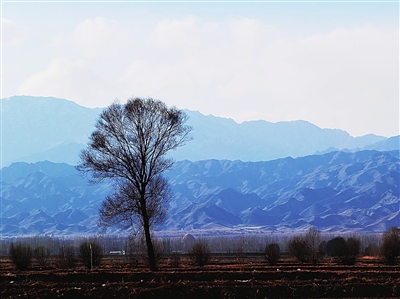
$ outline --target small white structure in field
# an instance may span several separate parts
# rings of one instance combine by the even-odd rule
[[[181,241],[182,244],[185,250],[186,250],[190,249],[193,244],[194,244],[196,240],[194,236],[188,233],[189,234],[184,235],[184,236]]]
[[[110,251],[110,254],[113,255],[125,255],[125,251],[124,250],[120,251],[122,250],[113,250],[115,251]]]

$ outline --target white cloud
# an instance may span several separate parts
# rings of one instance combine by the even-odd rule
[[[12,21],[8,19],[4,18],[1,18],[2,36],[2,42],[6,45],[18,45],[22,43],[27,40],[29,30],[27,28],[20,26],[16,24]]]
[[[191,16],[186,18],[182,20],[164,20],[157,24],[153,31],[153,35],[148,39],[156,46],[165,49],[176,49],[182,47],[184,43],[185,45],[191,47],[198,45],[198,43],[193,38],[193,30],[196,30],[195,26],[196,22],[195,18]]]
[[[52,44],[57,51],[65,56],[72,56],[79,57],[79,59],[91,60],[95,61],[96,60],[106,62],[110,60],[118,62],[132,50],[133,40],[128,28],[123,27],[116,21],[100,17],[93,19],[87,19],[77,24],[72,32],[63,33],[58,35],[54,40]]]
[[[87,106],[105,106],[116,98],[123,100],[132,96],[154,97],[176,106],[227,117],[231,117],[238,121],[261,119],[272,121],[304,119],[323,127],[346,129],[353,135],[372,133],[390,135],[398,134],[399,62],[399,39],[398,30],[391,32],[377,29],[371,25],[352,28],[339,28],[323,34],[288,36],[277,27],[273,27],[258,19],[247,18],[226,20],[219,22],[204,21],[193,16],[179,19],[167,19],[143,28],[122,26],[119,22],[102,18],[88,19],[78,24],[70,34],[59,36],[54,46],[58,58],[53,57],[44,70],[30,76],[20,87],[19,93],[57,96],[70,99]]]
[[[223,106],[227,93],[235,93],[232,89],[224,91],[225,86],[229,85],[234,79],[250,69],[259,65],[259,54],[263,45],[274,34],[274,29],[264,25],[259,21],[246,19],[234,22],[216,23],[202,23],[193,17],[180,20],[167,20],[160,22],[146,40],[146,50],[140,60],[134,61],[130,64],[124,75],[124,82],[140,94],[155,94],[163,96],[172,101],[178,101],[178,106],[203,110],[212,109],[216,106]],[[244,84],[235,85],[244,95],[254,84],[254,78],[249,77]],[[249,34],[244,33],[249,30]]]
[[[115,21],[99,17],[93,20],[88,19],[78,24],[75,29],[71,38],[73,46],[78,50],[81,51],[84,57],[90,59],[99,59],[115,58],[130,46],[130,39],[129,34]]]
[[[313,35],[300,38],[278,38],[277,29],[269,27],[257,20],[245,19],[223,24],[202,23],[192,17],[181,21],[163,21],[157,26],[147,42],[147,56],[131,64],[125,74],[125,84],[142,95],[157,95],[182,107],[234,118],[239,121],[258,118],[274,121],[296,119],[305,119],[324,127],[338,127],[349,130],[354,135],[370,133],[384,134],[391,128],[392,135],[398,133],[398,114],[392,111],[398,107],[398,32],[382,32],[370,26],[334,30],[326,34]]]
[[[49,66],[43,71],[31,76],[20,86],[19,93],[24,94],[42,96],[51,96],[64,98],[85,104],[90,107],[103,107],[109,105],[114,99],[107,97],[114,87],[112,83],[99,76],[83,61],[71,61],[64,58],[62,59],[56,59],[52,60]]]
[[[291,57],[299,56],[294,61],[294,65],[298,71],[303,70],[304,74],[298,78],[289,77],[292,89],[280,94],[285,97],[294,99],[307,108],[308,112],[298,113],[292,112],[296,118],[302,118],[327,127],[353,128],[351,133],[358,134],[373,132],[384,134],[390,128],[394,135],[398,129],[399,116],[398,112],[399,86],[399,79],[398,32],[386,33],[367,26],[353,29],[339,29],[324,35],[312,36],[303,40],[290,43],[285,47],[293,49]]]

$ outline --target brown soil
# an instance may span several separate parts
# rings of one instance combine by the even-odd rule
[[[287,260],[274,267],[268,266],[261,257],[251,257],[238,260],[226,257],[217,257],[208,265],[201,268],[194,265],[185,258],[180,261],[180,267],[172,267],[169,260],[162,261],[158,272],[149,272],[144,265],[133,266],[123,257],[106,257],[100,267],[92,271],[88,271],[78,264],[76,268],[68,270],[57,269],[53,267],[41,268],[35,264],[27,271],[17,271],[7,258],[0,259],[0,298],[5,298],[129,298],[191,298],[299,298],[400,298],[400,266],[383,266],[377,259],[371,258],[360,259],[355,266],[341,266],[330,260],[323,261],[319,266],[303,265]]]

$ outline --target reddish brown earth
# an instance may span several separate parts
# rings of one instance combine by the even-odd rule
[[[230,258],[216,258],[208,265],[202,268],[197,267],[185,258],[181,260],[179,267],[171,267],[168,260],[162,261],[158,272],[154,273],[147,270],[143,264],[133,268],[124,257],[105,257],[101,266],[91,272],[86,270],[79,263],[75,269],[63,270],[53,267],[41,268],[35,264],[27,271],[17,271],[7,258],[0,259],[0,298],[117,298],[208,298],[367,298],[400,298],[400,266],[387,266],[380,264],[377,259],[365,258],[360,259],[355,266],[340,266],[333,261],[325,260],[319,266],[303,265],[287,260],[274,267],[268,266],[261,257],[245,258],[243,262]]]

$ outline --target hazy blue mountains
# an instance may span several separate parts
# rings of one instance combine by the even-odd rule
[[[76,164],[78,160],[78,154],[87,142],[87,138],[94,128],[94,124],[102,109],[91,109],[80,106],[71,101],[48,97],[16,96],[8,99],[2,99],[2,150],[3,166],[7,166],[12,162],[17,162],[21,161],[32,162],[47,160],[55,162],[65,162],[71,164]]]
[[[296,229],[313,225],[321,229],[334,231],[351,230],[379,231],[394,225],[400,226],[399,176],[400,170],[398,151],[390,152],[361,151],[356,153],[333,152],[325,155],[316,155],[293,159],[288,158],[265,162],[246,162],[213,160],[196,162],[179,162],[171,173],[170,178],[179,200],[172,208],[166,226],[176,228],[231,227],[237,225],[266,227],[270,229]]]
[[[399,151],[383,152],[369,150],[352,153],[344,152],[334,152],[297,158],[285,158],[263,162],[247,162],[224,160],[180,161],[166,174],[176,195],[170,204],[167,220],[160,229],[164,230],[219,229],[240,229],[251,227],[284,231],[306,228],[312,224],[324,231],[369,231],[380,232],[394,225],[400,226],[399,197],[400,168]],[[36,234],[83,234],[97,232],[98,209],[101,202],[111,190],[111,184],[106,184],[90,186],[76,171],[74,167],[64,163],[39,162],[34,164],[16,163],[1,169],[1,209],[0,234],[5,235]]]
[[[239,124],[230,119],[203,115],[198,112],[186,111],[190,118],[188,124],[193,126],[193,141],[171,154],[178,161],[172,170],[166,173],[177,196],[170,204],[167,221],[159,228],[164,230],[199,229],[241,229],[247,227],[260,227],[273,230],[289,230],[305,228],[313,224],[320,229],[334,231],[348,230],[381,231],[393,225],[400,226],[399,177],[399,136],[388,138],[370,135],[355,138],[340,130],[322,129],[305,121],[280,122],[252,121]],[[25,96],[18,96],[2,100],[2,159],[4,167],[0,170],[1,186],[0,234],[5,235],[38,234],[82,234],[98,232],[97,221],[99,204],[112,189],[110,183],[92,186],[78,174],[73,166],[77,163],[80,150],[85,147],[87,140],[102,109],[89,109],[63,99]]]
[[[372,150],[377,142],[381,142],[381,150],[392,150],[399,149],[399,143],[386,146],[385,142],[387,138],[371,134],[356,138],[341,130],[322,129],[306,121],[296,121],[272,123],[265,121],[251,121],[238,124],[234,120],[212,116],[205,116],[198,112],[186,111],[190,117],[188,122],[194,129],[193,134],[195,139],[184,147],[180,148],[174,156],[178,160],[186,159],[192,161],[212,159],[223,160],[266,161],[290,156],[294,158],[321,152],[346,149],[359,150],[369,145]]]
[[[79,175],[73,166],[63,163],[54,163],[46,161],[33,164],[21,162],[15,163],[1,170],[1,225],[0,234],[5,235],[38,234],[48,233],[67,234],[97,232],[98,207],[102,200],[110,191],[110,186],[106,184],[93,186],[88,184],[86,179]]]
[[[289,156],[296,157],[345,149],[363,149],[394,150],[399,148],[399,140],[398,136],[392,139],[374,135],[370,135],[354,138],[344,131],[339,130],[323,129],[305,121],[297,121],[272,123],[264,121],[252,121],[239,124],[232,120],[213,116],[205,116],[198,112],[186,111],[190,118],[188,122],[193,128],[193,140],[183,147],[171,153],[176,160],[188,160],[192,161],[212,159],[220,159],[250,161],[265,161]],[[63,162],[73,165],[77,163],[80,150],[86,145],[88,137],[93,130],[95,122],[102,109],[91,109],[80,106],[70,101],[54,98],[23,96],[16,96],[6,99],[2,99],[2,156],[3,166],[7,166],[14,162],[34,162],[47,160],[54,162]]]

